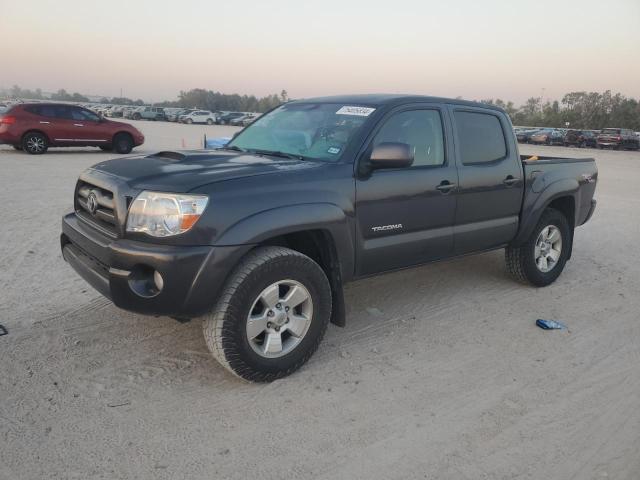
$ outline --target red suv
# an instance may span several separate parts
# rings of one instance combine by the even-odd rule
[[[0,115],[0,143],[10,144],[18,150],[23,150],[30,154],[44,154],[49,147],[89,146],[99,147],[103,150],[124,154],[130,153],[133,148],[144,143],[144,135],[130,124],[108,120],[85,108],[68,104],[38,103],[15,105]]]

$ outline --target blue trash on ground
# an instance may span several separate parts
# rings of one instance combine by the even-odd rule
[[[536,325],[541,328],[546,330],[557,329],[567,329],[567,327],[563,324],[559,322],[551,320],[539,319],[536,320]]]
[[[223,137],[211,139],[207,139],[206,134],[204,137],[204,149],[218,149],[224,147],[231,139],[231,137]]]

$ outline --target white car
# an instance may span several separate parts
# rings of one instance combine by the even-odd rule
[[[183,123],[191,124],[196,123],[212,125],[216,122],[216,114],[210,111],[202,110],[197,110],[185,115],[181,115],[179,121]]]

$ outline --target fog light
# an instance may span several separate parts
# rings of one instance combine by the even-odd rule
[[[128,279],[129,285],[132,291],[139,296],[145,298],[151,298],[156,296],[160,293],[164,286],[164,282],[160,273],[151,267],[144,265],[137,265],[132,269]]]
[[[156,270],[157,271],[154,271],[153,279],[158,292],[162,291],[164,284],[163,278],[162,277],[160,273]]]

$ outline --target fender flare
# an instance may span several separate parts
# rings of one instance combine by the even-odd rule
[[[331,250],[336,258],[325,270],[330,281],[333,295],[333,302],[332,323],[341,326],[345,326],[345,311],[343,290],[342,286],[353,277],[355,265],[355,251],[350,220],[343,210],[333,203],[306,203],[265,210],[250,216],[233,225],[221,234],[216,244],[221,245],[259,244],[273,238],[288,234],[312,230],[319,230],[329,235],[333,242],[333,246]]]
[[[549,184],[529,203],[525,201],[522,209],[520,227],[518,232],[511,244],[515,246],[519,246],[526,242],[537,224],[544,210],[555,200],[559,198],[568,196],[573,197],[576,208],[580,205],[579,198],[579,184],[577,180],[573,179],[561,179]],[[574,218],[566,219],[569,221],[572,231],[575,227],[575,211]],[[537,180],[532,187],[530,195],[535,195],[534,187]]]

